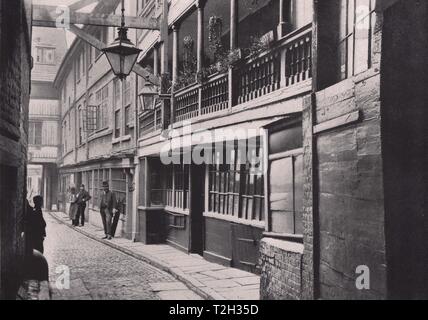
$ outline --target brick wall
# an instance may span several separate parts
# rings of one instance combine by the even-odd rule
[[[303,252],[303,245],[275,239],[263,238],[260,244],[260,257],[259,262],[261,270],[260,294],[260,298],[264,300],[296,300],[301,299],[302,289],[302,278],[301,276]]]
[[[0,187],[2,195],[1,200],[1,229],[0,234],[1,254],[0,298],[5,299],[14,299],[22,274],[21,269],[25,251],[25,246],[23,232],[25,227],[23,222],[25,203],[26,179],[27,142],[28,128],[28,109],[30,90],[30,53],[31,49],[30,8],[30,1],[10,1],[0,0],[0,133]]]

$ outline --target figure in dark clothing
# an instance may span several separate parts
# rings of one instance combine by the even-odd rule
[[[117,211],[117,203],[115,193],[110,190],[108,182],[105,181],[101,184],[104,190],[101,196],[99,208],[100,208],[100,212],[104,228],[105,235],[104,239],[112,240],[112,229],[111,231],[112,223],[112,219],[114,215]]]
[[[92,198],[89,194],[85,189],[85,187],[83,183],[80,188],[79,192],[77,196],[77,204],[78,206],[76,220],[76,225],[78,225],[80,218],[80,226],[84,226],[85,219],[85,215],[86,203]]]
[[[28,234],[27,234],[29,241],[29,245],[34,249],[42,253],[44,252],[43,242],[46,236],[46,223],[43,217],[42,209],[43,203],[43,196],[35,196],[33,199],[34,205],[34,209],[28,213]]]
[[[78,209],[77,198],[76,189],[73,185],[70,190],[69,201],[70,204],[69,209],[69,216],[72,222],[72,226],[78,226],[78,221],[77,217]]]

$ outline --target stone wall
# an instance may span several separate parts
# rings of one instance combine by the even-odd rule
[[[1,254],[0,275],[0,299],[14,299],[22,276],[22,268],[25,249],[24,221],[25,207],[28,122],[28,109],[30,92],[31,36],[31,1],[12,1],[0,0],[0,134],[0,190],[1,194],[0,203],[1,210],[0,233]]]

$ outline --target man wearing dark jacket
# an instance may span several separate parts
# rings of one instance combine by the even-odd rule
[[[103,224],[104,228],[105,235],[104,239],[112,240],[112,231],[111,233],[112,221],[113,216],[117,211],[117,203],[115,194],[109,190],[109,185],[107,181],[103,181],[102,185],[104,190],[101,196],[100,203],[100,211]]]
[[[78,193],[76,202],[77,202],[78,207],[76,219],[76,225],[78,225],[79,219],[79,217],[81,221],[80,226],[84,226],[85,219],[85,215],[86,203],[92,198],[89,194],[85,189],[85,188],[84,184],[82,184]]]

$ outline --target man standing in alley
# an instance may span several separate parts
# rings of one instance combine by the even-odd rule
[[[111,228],[112,224],[112,219],[117,210],[117,203],[115,194],[109,189],[109,185],[107,181],[103,181],[102,185],[103,191],[101,198],[100,205],[100,211],[104,228],[105,235],[104,239],[112,240]]]
[[[85,189],[85,185],[81,184],[79,192],[77,196],[77,203],[78,207],[76,219],[77,225],[78,225],[80,218],[80,226],[84,226],[85,219],[85,215],[86,203],[92,198],[89,194]]]

